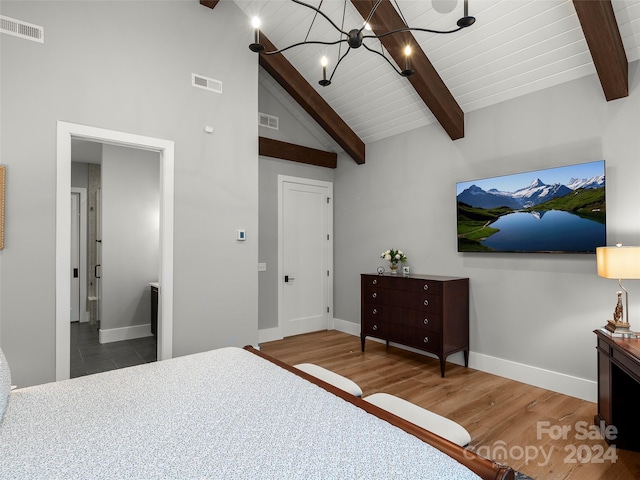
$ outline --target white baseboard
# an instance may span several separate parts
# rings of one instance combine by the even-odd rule
[[[535,386],[592,402],[597,402],[597,382],[580,378],[557,372],[498,358],[487,355],[470,352],[469,364],[472,368]]]
[[[279,340],[281,340],[284,338],[281,331],[279,327],[264,329],[258,331],[258,344]]]
[[[548,370],[474,352],[469,353],[469,367],[478,370],[556,392],[592,402],[597,402],[597,382]],[[334,329],[355,336],[360,336],[360,325],[335,318],[334,323]],[[463,357],[461,352],[451,356],[446,360],[463,366]],[[432,357],[434,356],[412,348],[392,343],[393,346]],[[378,340],[368,337],[367,340]]]
[[[104,344],[119,341],[140,338],[150,336],[152,335],[151,330],[151,323],[147,324],[110,329],[99,329],[99,343]]]

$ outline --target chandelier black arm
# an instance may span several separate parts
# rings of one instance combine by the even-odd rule
[[[372,8],[368,16],[365,20],[365,24],[369,23],[373,17],[374,14],[378,7],[381,3],[381,0],[377,0],[373,7]],[[364,30],[364,25],[360,30],[361,32],[363,28]]]
[[[319,9],[311,5],[306,3],[299,0],[291,0],[295,3],[299,4],[308,8],[323,16],[335,29],[346,36],[348,36],[348,33],[344,31],[340,28],[323,12]]]
[[[259,53],[266,55],[271,55],[283,52],[290,49],[301,45],[312,44],[331,45],[335,45],[343,42],[347,42],[346,38],[332,42],[316,41],[305,41],[294,44],[281,49],[276,50],[267,52],[265,51]]]
[[[423,28],[415,27],[407,27],[398,29],[387,32],[377,35],[366,35],[362,38],[372,38],[379,39],[384,37],[390,35],[403,32],[417,31],[438,34],[446,34],[453,33],[457,32],[461,30],[466,27],[459,27],[455,29],[446,31],[442,31]]]
[[[342,61],[347,55],[351,50],[351,48],[349,45],[346,51],[340,58],[333,69],[331,74],[329,78],[330,83],[331,82],[336,71],[339,65]]]
[[[388,57],[387,57],[382,53],[378,51],[374,50],[370,48],[365,44],[363,42],[362,46],[367,50],[380,56],[388,62],[389,64],[396,72],[397,73],[402,76],[402,71],[397,68],[389,59]]]

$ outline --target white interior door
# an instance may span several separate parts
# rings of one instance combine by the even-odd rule
[[[332,187],[331,183],[286,177],[280,177],[279,242],[280,250],[279,261],[280,283],[279,322],[283,337],[327,329],[331,299],[330,288],[332,281],[332,219],[330,199]]]
[[[75,322],[80,320],[80,194],[72,191],[71,196],[71,262],[70,266],[71,270],[70,281],[71,292],[70,301],[70,322]]]

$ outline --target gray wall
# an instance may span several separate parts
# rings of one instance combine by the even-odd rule
[[[259,164],[259,262],[267,264],[267,271],[259,273],[259,330],[278,327],[278,246],[278,206],[277,201],[278,175],[284,175],[331,182],[333,180],[334,170],[326,168],[260,156]],[[317,133],[309,131],[299,119],[303,118],[310,124],[314,123],[299,106],[290,104],[284,106],[269,90],[260,85],[259,90],[259,111],[279,118],[279,130],[259,126],[260,136],[319,149],[325,149],[316,137]],[[270,87],[278,89],[279,97],[286,98],[286,94],[278,85]],[[262,71],[260,75],[267,75]]]
[[[2,1],[2,14],[45,27],[44,45],[3,34],[0,49],[2,62],[0,99],[1,131],[0,162],[9,166],[6,205],[6,247],[2,252],[0,304],[1,344],[11,366],[15,383],[22,386],[52,381],[55,377],[55,212],[56,122],[60,120],[175,141],[174,321],[173,354],[181,355],[227,345],[255,344],[257,340],[258,279],[256,266],[258,255],[257,57],[246,47],[252,33],[249,19],[231,2],[220,2],[213,11],[195,1],[125,2]],[[222,95],[191,87],[191,73],[198,73],[224,82]],[[246,228],[247,242],[236,242],[235,230]],[[203,132],[206,125],[214,126],[214,134]]]
[[[81,188],[88,188],[89,180],[89,164],[85,163],[77,162],[73,161],[71,164],[71,186]]]
[[[108,145],[103,146],[101,205],[102,226],[101,291],[101,306],[100,329],[106,330],[150,323],[150,283],[159,281],[160,233],[159,225],[160,211],[160,154],[154,152]]]
[[[404,250],[415,273],[469,276],[471,296],[471,351],[590,380],[596,380],[595,336],[591,331],[605,324],[615,307],[617,282],[596,276],[595,255],[511,254],[457,254],[455,182],[602,159],[606,160],[608,243],[640,244],[640,198],[638,194],[640,138],[640,82],[639,61],[630,65],[630,97],[607,103],[595,75],[466,114],[465,138],[452,142],[437,124],[367,145],[366,165],[341,160],[335,173],[335,317],[355,323],[360,322],[359,273],[375,271],[381,251],[392,247]],[[629,281],[631,322],[634,329],[640,329],[640,282]]]

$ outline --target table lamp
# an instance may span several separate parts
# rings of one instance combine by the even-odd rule
[[[612,333],[620,336],[637,337],[639,335],[630,330],[630,325],[628,319],[628,291],[622,286],[621,279],[640,279],[640,246],[624,246],[617,244],[616,246],[600,247],[596,247],[597,272],[599,276],[606,278],[617,279],[620,287],[625,292],[625,305],[623,309],[621,301],[621,292],[618,292],[618,303],[614,311],[614,316],[613,320],[608,320],[607,324],[605,328]],[[623,311],[624,309],[624,321],[623,318]]]

